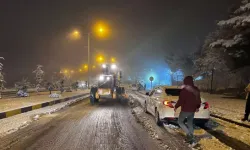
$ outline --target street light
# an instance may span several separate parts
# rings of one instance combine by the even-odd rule
[[[96,35],[98,35],[100,37],[104,37],[105,36],[106,37],[108,33],[108,29],[107,25],[103,22],[98,22],[94,24],[93,29]]]
[[[75,30],[74,33],[74,35],[79,35],[79,31]]]
[[[104,57],[102,56],[99,56],[99,58],[98,56],[96,60],[98,60],[96,61],[102,63],[104,61]]]
[[[79,31],[76,29],[74,31],[70,33],[69,37],[71,38],[69,39],[76,40],[80,39],[81,35]]]
[[[107,32],[107,26],[106,26],[101,22],[99,22],[95,24],[94,28],[97,35],[102,36]],[[88,66],[91,66],[90,55],[90,40],[92,33],[93,32],[90,32],[86,33],[86,34],[88,38]],[[74,30],[71,34],[70,38],[71,37],[73,39],[79,39],[81,37],[81,33],[77,30]],[[90,69],[91,67],[88,68],[87,66],[88,70],[88,87],[89,89],[90,75]],[[102,62],[103,61],[103,57],[102,57],[100,61]]]
[[[111,62],[113,63],[117,60],[115,58],[111,58]]]
[[[88,65],[85,64],[84,67],[85,71],[86,70],[88,69]]]
[[[98,30],[102,33],[103,32],[103,28],[101,28]]]

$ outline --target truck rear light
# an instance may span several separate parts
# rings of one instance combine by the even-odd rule
[[[204,109],[208,109],[209,107],[209,103],[207,102],[202,103],[204,104]]]
[[[166,107],[167,106],[171,108],[175,108],[174,107],[172,103],[172,101],[163,101],[163,103]]]

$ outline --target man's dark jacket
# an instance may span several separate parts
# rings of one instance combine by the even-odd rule
[[[189,76],[184,79],[184,85],[181,91],[178,102],[177,103],[175,106],[176,109],[181,106],[181,111],[186,112],[194,112],[198,109],[200,108],[201,100],[200,96],[200,92],[198,88],[195,85],[194,87],[193,78],[190,76]]]

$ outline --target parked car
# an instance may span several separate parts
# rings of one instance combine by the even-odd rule
[[[72,92],[72,88],[70,87],[66,87],[63,89],[67,92]]]
[[[144,106],[144,111],[149,113],[153,115],[155,118],[157,124],[160,125],[164,122],[165,123],[169,123],[172,121],[177,121],[180,112],[180,108],[179,107],[175,113],[174,108],[174,107],[178,100],[180,94],[181,88],[176,86],[159,86],[148,92],[145,94],[149,96],[145,99]],[[210,116],[209,104],[204,98],[200,98],[202,102],[199,110],[200,111],[195,113],[194,122],[199,125],[203,125],[209,120]]]
[[[132,84],[132,88],[131,86],[132,91],[137,91],[137,89],[138,89],[136,84]]]

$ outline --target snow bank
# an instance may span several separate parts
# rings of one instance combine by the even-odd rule
[[[50,106],[38,109],[17,115],[8,118],[2,119],[0,121],[1,128],[0,129],[0,137],[2,137],[8,134],[12,133],[29,125],[32,121],[36,121],[37,120],[42,116],[47,114],[51,114],[64,108],[68,106],[73,103],[77,102],[88,97],[88,95],[80,98],[75,99],[64,102]]]
[[[209,150],[213,149],[217,150],[225,150],[232,149],[226,145],[222,143],[216,138],[203,129],[199,127],[195,126],[195,135],[199,144],[198,148],[192,148],[195,149],[200,149]],[[152,138],[158,141],[159,140],[160,141],[161,140],[159,135],[157,134],[156,130],[151,123],[149,119],[150,118],[145,117],[143,110],[141,107],[135,107],[131,109],[134,116],[135,116],[139,123],[143,125],[144,127],[148,132]],[[165,125],[167,124],[164,124],[164,128],[170,133],[173,135],[177,135],[182,134],[184,137],[184,133],[180,127],[176,125],[171,124]],[[138,100],[144,98],[144,95],[140,93],[133,94],[135,93],[129,93],[130,97],[130,100],[133,99],[133,103]],[[211,129],[214,129],[221,125],[216,122],[216,121],[211,120],[207,123],[207,127]],[[166,145],[162,145],[163,147],[166,146],[166,148],[170,148]],[[222,132],[224,131],[222,130],[221,130]]]

